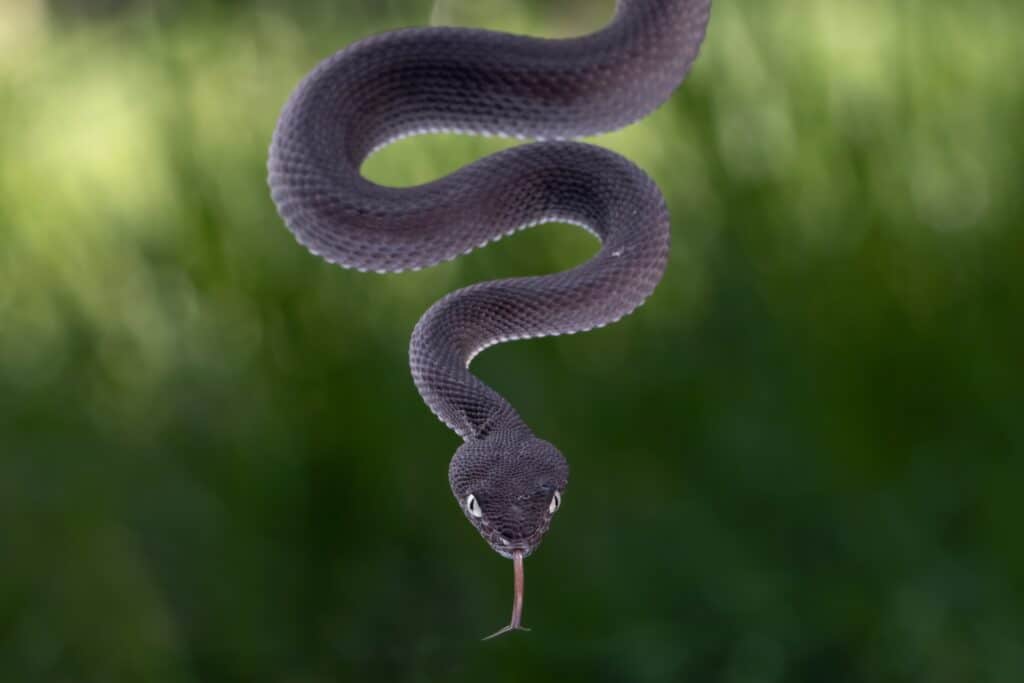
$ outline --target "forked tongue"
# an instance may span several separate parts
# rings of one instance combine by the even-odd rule
[[[525,631],[530,631],[521,625],[522,613],[524,597],[524,559],[522,550],[514,550],[513,555],[514,581],[514,597],[511,620],[509,625],[490,635],[482,640],[488,640],[507,633],[518,630]]]

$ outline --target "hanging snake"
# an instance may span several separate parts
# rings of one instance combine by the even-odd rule
[[[437,27],[403,29],[363,39],[327,58],[303,79],[284,106],[271,141],[268,165],[270,192],[280,215],[299,243],[330,263],[362,271],[394,273],[434,266],[525,228],[552,221],[582,226],[601,240],[601,250],[584,264],[560,273],[481,282],[450,293],[428,309],[412,332],[409,356],[413,380],[427,406],[464,441],[449,463],[449,486],[467,518],[496,553],[513,560],[515,591],[511,623],[494,635],[522,628],[523,560],[537,548],[559,506],[568,481],[569,465],[556,447],[537,437],[503,397],[468,371],[471,360],[485,348],[506,341],[582,332],[614,323],[640,306],[656,287],[666,267],[670,240],[669,217],[663,196],[653,181],[630,161],[606,149],[568,140],[617,129],[645,116],[667,100],[687,74],[704,38],[711,0],[619,0],[613,20],[596,33],[569,39],[543,39],[474,29]],[[409,188],[384,187],[361,176],[362,163],[377,150],[403,137],[439,131],[536,139],[484,158],[432,182]]]

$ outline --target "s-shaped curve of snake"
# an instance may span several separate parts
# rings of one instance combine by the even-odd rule
[[[568,465],[557,448],[535,436],[510,404],[467,369],[475,354],[503,341],[581,332],[613,323],[643,304],[663,275],[669,251],[669,217],[661,192],[645,173],[616,153],[569,139],[610,131],[644,117],[666,100],[686,76],[704,38],[711,0],[618,0],[615,16],[601,31],[573,39],[544,39],[473,29],[435,27],[400,30],[362,39],[321,62],[296,88],[282,111],[271,143],[268,166],[271,194],[281,217],[300,243],[324,259],[347,268],[388,273],[433,266],[529,226],[554,221],[581,225],[602,240],[600,251],[584,264],[560,273],[482,282],[451,293],[434,304],[414,327],[409,359],[415,385],[431,410],[464,440],[449,464],[449,483],[466,517],[496,552],[514,561],[515,591],[511,624],[497,633],[521,629],[524,559],[536,549],[549,526],[568,481]],[[385,187],[363,178],[360,169],[368,155],[400,138],[433,131],[532,138],[539,140],[485,157],[438,180],[410,188]]]

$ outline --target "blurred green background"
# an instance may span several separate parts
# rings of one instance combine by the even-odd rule
[[[660,182],[673,214],[674,251],[668,274],[649,304],[620,324],[584,335],[511,344],[486,352],[473,367],[573,464],[573,480],[545,545],[528,561],[525,621],[535,631],[480,644],[509,617],[512,568],[483,544],[450,498],[445,467],[459,441],[421,403],[406,368],[408,335],[419,315],[447,290],[484,279],[565,268],[592,254],[592,240],[568,226],[548,226],[425,272],[381,278],[330,267],[298,247],[275,214],[265,183],[265,155],[276,115],[292,87],[318,60],[359,37],[408,24],[457,23],[552,36],[585,33],[610,17],[613,0],[320,0],[304,2],[0,0],[0,681],[317,682],[333,681],[844,681],[1011,682],[1024,680],[1024,233],[1021,229],[1024,165],[1023,6],[1015,0],[718,0],[701,58],[683,89],[650,119],[597,141],[634,159]],[[511,143],[431,136],[401,142],[369,161],[371,178],[400,185],[426,181]]]

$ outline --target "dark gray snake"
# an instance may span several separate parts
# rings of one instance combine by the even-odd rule
[[[619,0],[615,17],[603,30],[580,38],[553,40],[458,28],[403,29],[361,40],[320,63],[298,86],[283,109],[269,150],[269,185],[279,213],[300,243],[327,261],[349,268],[387,273],[424,268],[454,258],[521,229],[547,222],[577,223],[601,239],[602,249],[588,262],[562,273],[483,282],[448,294],[429,309],[415,327],[409,350],[414,382],[429,408],[464,440],[449,464],[450,487],[466,516],[495,551],[514,560],[516,591],[512,623],[500,632],[520,628],[523,588],[522,560],[537,548],[559,504],[568,479],[568,463],[554,446],[536,437],[509,403],[467,370],[478,352],[503,341],[582,332],[615,322],[641,305],[663,276],[669,249],[669,218],[661,192],[647,175],[623,157],[602,148],[563,140],[617,129],[648,114],[666,100],[687,74],[705,35],[711,0]],[[411,188],[384,187],[363,178],[359,168],[370,154],[397,139],[421,133],[444,131],[548,140],[509,149],[477,161],[439,180]]]

